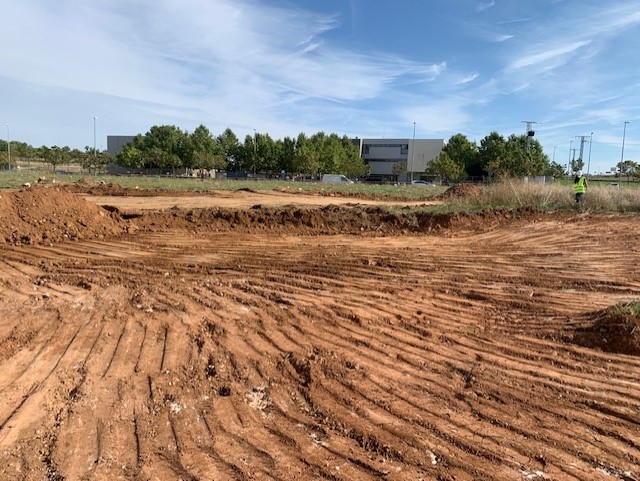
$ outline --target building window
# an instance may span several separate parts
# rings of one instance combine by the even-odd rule
[[[408,154],[408,144],[402,144],[401,147],[401,154]]]

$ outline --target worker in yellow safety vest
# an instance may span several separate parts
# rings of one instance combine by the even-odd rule
[[[587,179],[583,176],[581,171],[577,171],[575,174],[573,188],[574,186],[575,198],[575,203],[582,203],[584,199],[584,195],[587,191],[588,187]]]

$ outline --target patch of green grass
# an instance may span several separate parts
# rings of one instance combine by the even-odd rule
[[[25,183],[35,183],[39,177],[44,177],[48,180],[55,179],[62,183],[73,183],[84,177],[90,178],[100,182],[117,184],[125,188],[153,189],[195,191],[251,189],[257,191],[264,191],[277,190],[294,192],[333,193],[344,195],[368,197],[379,197],[391,199],[416,200],[432,198],[445,191],[446,187],[424,187],[395,185],[363,184],[358,183],[346,185],[317,182],[298,182],[271,180],[224,180],[158,176],[115,176],[103,175],[93,176],[79,173],[71,174],[54,174],[50,171],[19,170],[0,171],[0,188],[19,188]]]
[[[26,182],[35,183],[40,176],[50,180],[55,179],[62,183],[73,183],[86,176],[100,182],[117,184],[125,188],[202,191],[250,189],[256,191],[303,192],[389,200],[408,201],[432,200],[445,191],[446,187],[434,187],[359,183],[346,185],[317,182],[298,182],[271,180],[224,180],[155,176],[110,176],[104,175],[92,176],[85,174],[54,174],[50,171],[13,170],[0,172],[0,189],[19,188]],[[411,208],[408,212],[423,211],[443,213],[476,212],[489,209],[531,209],[539,211],[568,210],[608,213],[619,212],[640,213],[640,189],[628,188],[616,188],[609,185],[591,185],[581,206],[576,206],[572,185],[560,182],[549,184],[529,184],[514,180],[507,180],[479,188],[478,196],[454,197],[443,199],[443,205]]]
[[[611,308],[613,314],[624,317],[628,316],[635,317],[640,317],[640,301],[629,301],[629,302],[617,304]]]

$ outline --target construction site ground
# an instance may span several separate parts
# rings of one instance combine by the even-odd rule
[[[618,308],[640,300],[640,224],[638,216],[571,212],[486,211],[474,214],[430,214],[414,207],[442,200],[407,203],[378,200],[284,192],[239,191],[199,193],[134,192],[76,184],[69,186],[38,185],[18,191],[0,191],[0,480],[460,480],[640,480],[640,324],[637,314],[619,315]]]

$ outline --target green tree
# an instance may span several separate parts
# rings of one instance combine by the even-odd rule
[[[502,148],[494,132],[491,136],[492,140],[487,142],[487,145],[492,145],[494,154],[487,156],[488,161],[486,169],[498,177],[518,177],[536,175],[546,175],[550,168],[549,158],[543,151],[542,147],[538,141],[530,139],[525,135],[516,136],[515,134],[510,135]]]
[[[317,174],[320,170],[320,157],[315,145],[304,133],[300,133],[297,138],[296,142],[295,157],[294,155],[295,165],[294,172],[301,173]]]
[[[560,164],[556,162],[552,162],[544,173],[544,175],[549,176],[555,178],[561,178],[565,177],[565,167]]]
[[[141,142],[132,142],[125,145],[116,155],[116,163],[119,165],[130,168],[142,168],[146,167],[144,164],[144,160],[141,148],[136,145],[141,145]]]
[[[236,159],[238,154],[239,144],[239,140],[233,131],[229,128],[228,128],[216,138],[224,153],[227,168],[233,171],[238,171],[240,167]]]
[[[626,160],[620,162],[617,164],[618,174],[620,177],[627,176],[628,183],[631,179],[631,178],[639,175],[640,165],[632,160]]]
[[[392,173],[397,176],[400,175],[407,174],[408,172],[408,165],[407,160],[402,160],[400,161],[395,163],[392,168]]]
[[[190,151],[187,166],[202,169],[217,169],[221,170],[225,168],[227,164],[225,151],[221,143],[215,138],[212,135],[206,126],[200,124],[191,135],[188,145]]]
[[[251,135],[247,134],[244,139],[244,143],[239,145],[237,152],[237,163],[239,167],[239,170],[246,172],[257,172],[258,168],[257,134],[255,135]]]
[[[57,166],[65,163],[69,157],[69,147],[60,147],[55,145],[50,148],[43,146],[40,148],[42,156],[47,163],[51,164],[52,169],[55,173]]]
[[[435,175],[441,178],[442,181],[447,182],[458,182],[464,180],[466,173],[464,166],[460,163],[451,158],[447,152],[443,150],[434,161],[431,162],[427,167],[426,172],[431,175]]]
[[[291,173],[296,172],[295,165],[296,165],[295,158],[296,144],[295,140],[290,137],[286,136],[282,141],[280,146],[281,158],[281,170]]]
[[[454,134],[449,140],[442,150],[447,154],[450,159],[463,167],[467,175],[479,176],[484,174],[478,153],[478,148],[476,144],[468,140],[467,137],[462,134]]]
[[[258,172],[273,174],[277,173],[281,170],[279,162],[280,158],[280,145],[272,138],[267,134],[256,134],[257,146],[257,166]]]
[[[370,166],[365,163],[360,154],[359,148],[345,135],[340,140],[340,144],[343,154],[341,157],[341,163],[339,166],[339,172],[349,177],[364,177],[370,174],[371,169]]]
[[[480,145],[478,153],[479,160],[483,171],[489,174],[494,173],[489,169],[489,165],[499,165],[506,158],[507,144],[503,136],[494,131],[480,141]]]

